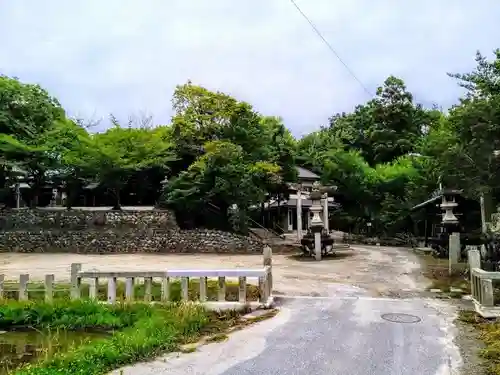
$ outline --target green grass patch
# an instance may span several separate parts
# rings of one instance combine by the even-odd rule
[[[442,259],[436,258],[429,254],[423,255],[419,253],[419,258],[422,264],[423,275],[431,281],[431,285],[427,289],[439,289],[453,298],[459,298],[466,294],[470,294],[470,280],[467,271],[467,263],[461,263],[456,265],[451,276],[449,273],[448,259]],[[451,288],[458,288],[462,290],[462,292],[451,292]]]
[[[105,331],[124,328],[133,324],[142,316],[150,312],[148,307],[142,304],[122,304],[112,305],[95,303],[85,300],[70,301],[66,300],[60,300],[53,303],[38,302],[32,301],[27,302],[15,301],[4,301],[0,303],[0,330],[6,330],[20,328],[52,329],[71,330],[92,329]]]
[[[45,287],[43,283],[39,282],[29,283],[28,290],[28,294],[29,300],[39,301],[43,301],[45,297]],[[70,285],[66,283],[58,283],[54,285],[54,299],[66,299],[70,297]],[[14,282],[5,282],[4,298],[18,300],[18,294],[19,285]],[[230,281],[226,283],[226,301],[238,301],[238,283]],[[209,301],[216,301],[218,294],[218,281],[210,278],[207,282],[207,297]],[[170,281],[170,301],[177,302],[181,300],[181,286],[179,280]],[[193,279],[189,281],[189,300],[199,300],[199,280]],[[258,287],[251,284],[247,284],[247,301],[257,301],[260,295]],[[152,301],[161,301],[161,283],[157,282],[153,282],[152,289]],[[144,300],[145,288],[143,283],[134,285],[134,298],[137,300]],[[117,282],[117,301],[125,301],[125,282]],[[107,300],[107,283],[99,283],[98,288],[98,298],[101,300]],[[89,297],[89,285],[84,283],[81,286],[81,293],[83,298]]]
[[[474,326],[479,333],[479,338],[484,344],[484,348],[479,349],[479,356],[486,361],[484,361],[486,369],[486,375],[500,375],[500,320],[496,319],[489,320],[481,317],[473,311],[461,311],[458,319],[467,324]]]
[[[208,312],[200,305],[191,303],[143,304],[118,304],[112,305],[83,300],[76,301],[63,300],[52,303],[3,301],[0,305],[0,325],[4,330],[26,327],[42,330],[93,330],[98,329],[112,332],[105,337],[97,338],[85,343],[69,347],[65,350],[37,360],[10,373],[18,375],[39,375],[72,374],[91,375],[104,374],[116,368],[154,357],[162,353],[177,350],[184,344],[198,341],[202,336],[220,334],[240,321],[240,315],[235,312],[214,313]]]

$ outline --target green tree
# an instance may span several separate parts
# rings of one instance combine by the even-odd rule
[[[11,194],[7,185],[8,178],[12,176],[12,167],[20,167],[29,169],[33,181],[38,181],[44,178],[41,174],[38,162],[47,164],[47,160],[51,158],[47,156],[47,149],[43,147],[42,140],[49,131],[54,127],[57,122],[65,120],[65,114],[57,100],[49,95],[46,90],[37,85],[23,83],[16,79],[0,75],[0,199],[4,200],[7,194]],[[36,193],[34,202],[36,203]]]
[[[116,123],[112,128],[103,133],[95,134],[87,138],[81,137],[78,146],[67,152],[64,157],[67,164],[81,171],[88,176],[95,176],[95,179],[108,189],[115,201],[114,209],[120,210],[121,205],[120,193],[133,174],[139,171],[156,167],[168,170],[168,163],[175,159],[172,149],[172,145],[163,138],[162,133],[151,129],[122,128]]]
[[[170,182],[165,191],[165,203],[192,214],[197,211],[203,211],[208,202],[220,208],[223,215],[229,219],[231,206],[236,205],[238,209],[238,216],[234,221],[238,230],[245,231],[247,226],[246,216],[250,206],[261,202],[266,194],[265,186],[269,180],[274,180],[278,184],[280,167],[275,164],[261,161],[253,163],[249,161],[241,146],[225,141],[215,141],[204,144],[205,153],[194,162],[187,170],[182,172]]]
[[[345,145],[346,149],[353,148],[357,149],[371,166],[381,163],[391,162],[399,157],[415,151],[415,147],[424,132],[434,118],[433,113],[414,103],[413,96],[407,89],[403,81],[391,75],[377,91],[377,96],[366,104],[358,106],[352,114],[335,115],[330,120],[330,128],[336,138]]]

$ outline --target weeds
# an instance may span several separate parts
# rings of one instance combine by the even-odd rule
[[[43,284],[30,284],[30,301],[15,301],[7,299],[0,302],[0,330],[31,328],[43,331],[51,341],[43,350],[45,355],[38,356],[38,360],[16,370],[12,373],[19,375],[31,375],[80,374],[91,375],[104,374],[116,368],[154,357],[162,353],[181,349],[181,345],[197,342],[203,337],[212,337],[215,342],[226,338],[224,332],[239,325],[244,326],[248,322],[242,322],[240,314],[234,311],[216,312],[209,312],[199,305],[191,302],[179,303],[174,302],[158,304],[134,303],[119,303],[111,305],[83,299],[73,301],[69,300],[67,295],[61,295],[50,303],[43,301],[44,293]],[[55,351],[50,349],[60,333],[74,330],[99,331],[108,334],[71,347],[63,351]],[[238,285],[234,283],[226,283],[226,300],[238,300]],[[218,290],[217,282],[208,281],[207,296],[209,300],[217,300]],[[180,299],[180,284],[175,282],[171,284],[170,297],[175,301]],[[252,285],[247,286],[247,298],[252,301],[259,297],[258,288]],[[190,282],[189,296],[193,299],[197,299],[199,287],[198,282]],[[153,284],[153,301],[159,300],[161,288],[159,284]],[[136,300],[144,296],[144,285],[135,285]],[[104,300],[107,292],[106,285],[99,285],[99,298]],[[124,297],[124,285],[119,283],[117,296]],[[88,295],[88,286],[84,285],[82,295]],[[64,286],[57,286],[63,291]]]
[[[113,305],[101,304],[86,300],[78,300],[74,301],[64,300],[59,300],[52,303],[31,301],[27,302],[15,301],[2,301],[0,304],[0,329],[10,329],[18,327],[31,327],[39,329],[47,329],[76,330],[81,329],[110,330],[123,328],[131,325],[136,322],[139,317],[150,314],[147,308],[141,304],[121,304]]]
[[[103,374],[115,368],[155,356],[163,352],[176,350],[181,343],[200,337],[204,329],[214,318],[199,305],[193,303],[156,305],[136,304],[105,305],[87,301],[69,302],[61,302],[52,308],[47,304],[24,304],[26,313],[23,312],[23,304],[16,304],[7,308],[8,304],[2,305],[3,309],[9,313],[9,321],[15,321],[23,326],[36,325],[55,328],[68,327],[67,322],[76,317],[79,323],[73,325],[79,328],[112,327],[113,329],[120,328],[107,338],[98,339],[72,348],[65,352],[56,353],[18,370],[14,373],[19,375],[80,374]],[[48,318],[51,311],[55,314],[52,321]],[[97,318],[97,312],[103,313],[103,318]],[[65,311],[67,315],[64,319],[60,317]],[[87,317],[87,312],[91,318],[80,316],[79,312]],[[1,319],[2,324],[7,325]],[[23,316],[26,320],[22,321]]]
[[[419,254],[424,276],[430,280],[431,284],[427,289],[439,289],[444,293],[448,294],[449,297],[454,298],[460,298],[465,294],[470,294],[470,281],[467,272],[467,263],[461,263],[455,266],[456,268],[450,276],[449,271],[448,259],[443,259],[435,258],[431,255],[421,255]],[[462,289],[462,292],[451,292],[452,288]]]
[[[474,312],[470,311],[461,311],[458,319],[463,322],[473,326],[479,331],[479,339],[484,343],[484,347],[479,350],[479,356],[485,360],[486,372],[487,375],[500,375],[500,320],[492,320],[484,319]]]
[[[209,343],[216,342],[220,342],[224,341],[228,339],[228,335],[224,333],[219,333],[207,338],[206,342]]]

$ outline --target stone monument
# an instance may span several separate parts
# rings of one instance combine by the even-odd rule
[[[448,239],[449,273],[451,274],[454,266],[459,263],[461,254],[460,234],[458,230],[458,226],[459,222],[453,211],[458,205],[455,201],[455,195],[443,191],[441,207],[440,208],[444,211],[442,215],[442,223],[449,236]]]
[[[320,215],[323,210],[321,202],[322,193],[318,190],[313,190],[310,195],[310,198],[312,202],[310,209],[313,215],[310,225],[311,231],[314,235],[314,251],[315,259],[319,261],[322,259],[322,251],[321,236],[324,226],[324,224]]]

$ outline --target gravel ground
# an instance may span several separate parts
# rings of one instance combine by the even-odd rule
[[[273,271],[274,287],[277,294],[332,296],[330,284],[335,283],[352,285],[369,290],[373,296],[385,295],[394,289],[410,291],[421,290],[427,285],[425,280],[418,280],[419,262],[415,255],[405,250],[401,251],[396,248],[354,246],[350,249],[339,251],[336,256],[325,258],[321,263],[309,258],[278,254],[273,256]],[[262,266],[262,255],[168,254],[130,254],[96,255],[70,254],[37,254],[4,253],[0,255],[0,272],[9,280],[18,278],[20,274],[29,273],[31,280],[43,280],[46,274],[54,274],[57,281],[69,281],[70,263],[82,263],[83,269],[116,270],[134,270],[195,269],[236,268],[257,268]]]
[[[455,323],[457,327],[457,332],[455,340],[463,360],[463,365],[461,369],[461,374],[466,375],[481,375],[485,374],[483,362],[478,355],[479,350],[484,346],[479,339],[478,331],[471,326],[457,319]],[[473,310],[473,304],[469,301],[454,300],[451,303],[459,309],[464,310]]]

